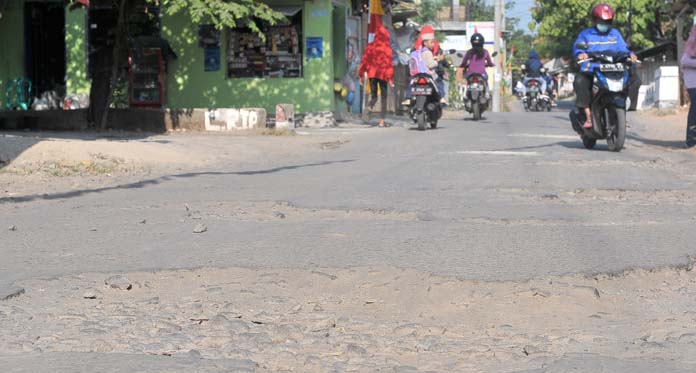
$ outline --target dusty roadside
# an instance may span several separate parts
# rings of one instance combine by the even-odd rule
[[[122,369],[143,369],[142,356],[168,357],[170,361],[152,360],[147,370],[200,368],[242,371],[415,371],[504,372],[529,370],[548,371],[637,371],[684,372],[696,370],[696,290],[696,274],[691,266],[679,269],[637,270],[615,275],[548,277],[522,282],[478,282],[438,276],[414,270],[390,268],[240,269],[207,269],[109,274],[91,273],[47,280],[37,279],[20,283],[26,293],[0,303],[0,368],[5,371],[15,363],[27,371],[34,367],[44,368],[59,356],[93,362],[88,365],[113,369],[115,358]],[[81,367],[81,361],[68,367]]]
[[[316,131],[307,136],[305,131],[293,134],[285,131],[277,133],[266,132],[210,133],[174,133],[158,135],[131,133],[53,133],[49,132],[27,133],[5,132],[0,135],[0,198],[12,197],[33,194],[64,192],[88,188],[95,188],[137,181],[145,178],[184,173],[215,168],[234,169],[250,164],[262,164],[284,159],[291,160],[297,156],[332,150],[350,141],[352,135],[336,131]]]

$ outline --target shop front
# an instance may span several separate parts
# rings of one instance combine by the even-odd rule
[[[337,46],[335,40],[346,40],[345,21],[348,8],[343,4],[331,0],[297,1],[267,1],[273,8],[286,16],[287,22],[262,27],[265,39],[245,27],[223,30],[218,30],[206,25],[193,25],[185,14],[162,17],[162,34],[179,57],[168,66],[168,106],[172,109],[258,107],[272,113],[277,104],[293,104],[297,112],[320,112],[333,111],[337,105],[337,96],[334,91],[334,83],[343,71],[336,71],[335,61],[346,61],[345,42]],[[337,20],[343,20],[344,24],[335,24]],[[337,37],[335,30],[342,30]]]
[[[171,16],[164,10],[157,18],[157,38],[165,41],[175,58],[169,58],[166,52],[132,37],[129,41],[128,63],[122,64],[121,71],[127,85],[127,106],[189,111],[190,109],[261,108],[272,116],[277,104],[292,104],[296,113],[345,111],[354,109],[347,102],[348,97],[360,98],[356,77],[349,76],[359,66],[361,22],[359,17],[352,15],[358,7],[349,0],[267,0],[268,4],[285,15],[287,20],[274,25],[260,24],[264,37],[243,26],[220,30],[205,24],[193,24],[185,11]],[[88,97],[99,69],[98,48],[101,33],[108,36],[110,8],[96,5],[96,0],[88,7],[66,8],[61,1],[41,1],[7,0],[0,23],[0,104],[6,109],[5,91],[9,83],[20,77],[32,82],[32,97],[38,97],[43,91],[56,91],[64,97],[75,96]],[[348,89],[335,89],[337,83]]]

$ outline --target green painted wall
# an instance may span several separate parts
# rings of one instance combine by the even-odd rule
[[[67,94],[89,94],[90,88],[90,82],[87,78],[87,66],[86,43],[87,39],[86,30],[86,19],[85,15],[86,11],[84,8],[79,8],[72,11],[66,9],[66,28],[65,32],[66,50],[66,76]]]
[[[23,10],[24,0],[10,0],[4,10],[2,19],[0,21],[0,109],[4,109],[5,105],[5,93],[8,80],[20,77],[25,74],[24,53],[24,14]]]
[[[178,55],[178,59],[170,62],[168,78],[168,106],[174,109],[194,108],[257,107],[265,108],[269,113],[274,113],[276,103],[293,103],[297,112],[332,111],[334,101],[333,87],[332,32],[332,0],[316,0],[311,2],[305,1],[275,1],[280,5],[304,5],[303,16],[303,37],[322,37],[324,48],[323,59],[304,59],[303,78],[240,78],[226,79],[227,34],[223,31],[221,54],[221,70],[216,72],[204,72],[203,49],[197,46],[197,26],[190,23],[186,14],[163,17],[162,24],[164,36]]]

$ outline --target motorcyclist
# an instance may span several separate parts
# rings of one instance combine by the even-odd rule
[[[541,89],[542,94],[546,94],[547,86],[547,81],[543,78],[542,73],[543,65],[536,51],[532,49],[529,53],[529,57],[525,63],[522,67],[522,70],[525,75],[523,83],[524,83],[524,94],[526,94],[526,87],[528,82],[532,80],[538,81],[541,85],[540,89]]]
[[[590,53],[629,54],[633,64],[638,60],[636,54],[629,50],[619,30],[612,27],[615,13],[610,5],[602,3],[592,7],[591,14],[593,26],[582,31],[577,38],[573,47],[573,54],[577,62],[588,59]],[[586,120],[582,128],[592,128],[590,105],[592,96],[592,90],[593,78],[589,63],[580,63],[581,72],[575,75],[574,88],[576,95],[576,107],[580,110],[584,110]],[[631,106],[628,110],[634,110],[637,103],[638,90],[640,86],[640,78],[635,74],[631,74],[629,81],[629,97],[631,97]],[[577,43],[584,43],[588,46],[586,50],[577,49]]]
[[[438,77],[437,68],[440,62],[444,60],[444,55],[442,54],[436,56],[434,52],[438,48],[434,30],[429,26],[425,26],[421,32],[416,43],[416,53],[412,52],[412,59],[415,55],[420,61],[419,65],[423,66],[425,70],[423,72],[428,74],[432,77],[436,84],[436,88],[441,98],[441,102],[443,102],[445,92],[444,81],[438,83]],[[407,106],[411,104],[411,93],[409,88],[406,93],[406,98],[401,104]]]
[[[435,70],[438,77],[436,81],[438,88],[442,95],[441,102],[444,106],[448,104],[446,98],[447,98],[446,81],[448,81],[448,71],[451,65],[450,59],[445,58],[443,49],[439,47],[436,53],[435,51],[435,57],[441,58],[438,63],[438,65]]]
[[[421,53],[421,57],[425,66],[428,70],[428,74],[432,76],[434,80],[437,80],[438,76],[436,69],[438,66],[440,61],[444,60],[444,55],[435,56],[433,52],[435,45],[435,34],[427,33],[422,36],[423,41]],[[444,92],[442,90],[443,87],[437,87],[441,97],[444,96]]]
[[[458,75],[463,72],[463,77],[467,78],[472,74],[478,74],[482,76],[486,87],[486,91],[488,92],[487,86],[488,76],[486,72],[486,68],[495,66],[488,51],[484,47],[484,43],[485,41],[483,35],[479,33],[474,33],[471,37],[470,41],[472,46],[465,54],[459,69]]]

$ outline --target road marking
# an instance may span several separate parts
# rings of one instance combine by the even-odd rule
[[[529,156],[527,157],[539,156],[542,154],[538,152],[511,151],[457,151],[456,154],[484,155],[500,155],[523,156]]]
[[[575,140],[579,138],[578,136],[564,135],[555,135],[533,134],[510,134],[507,136],[514,137],[536,138],[558,139],[562,139],[567,140],[565,139]]]

